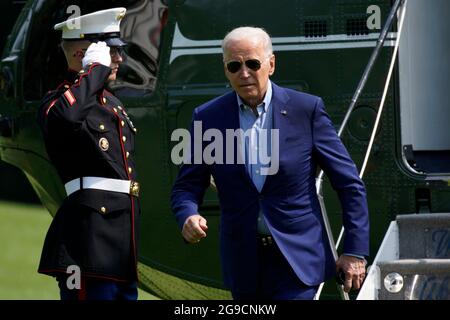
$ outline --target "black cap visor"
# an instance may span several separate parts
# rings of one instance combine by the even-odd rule
[[[88,34],[84,34],[83,38],[76,38],[64,39],[62,40],[69,41],[74,41],[87,40],[91,42],[95,42],[104,41],[108,46],[113,47],[122,47],[128,45],[125,41],[120,38],[120,33],[116,32],[118,33],[104,33]]]
[[[121,38],[109,38],[102,40],[110,47],[122,47],[127,45],[126,41],[125,43]]]

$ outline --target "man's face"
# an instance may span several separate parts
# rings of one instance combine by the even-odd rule
[[[116,80],[117,76],[117,73],[119,66],[123,61],[122,55],[123,53],[122,48],[118,47],[110,47],[111,63],[111,67],[112,71],[109,77],[108,77],[107,81],[112,81]]]
[[[255,107],[263,101],[267,88],[269,76],[272,75],[275,69],[275,56],[266,54],[262,41],[252,39],[246,39],[242,40],[229,42],[225,49],[224,62],[224,66],[225,74],[233,88],[244,101],[247,104],[252,107]],[[231,72],[226,66],[231,62],[236,62],[240,63],[240,67],[235,73]],[[260,62],[260,68],[257,70],[252,70],[257,62]],[[239,64],[234,63],[237,67]]]

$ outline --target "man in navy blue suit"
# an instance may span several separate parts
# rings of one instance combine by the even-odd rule
[[[238,145],[233,149],[224,146],[215,150],[214,157],[223,154],[227,161],[198,161],[199,152],[205,154],[205,144],[191,147],[190,159],[183,164],[172,190],[172,207],[185,240],[195,244],[207,235],[207,221],[197,210],[210,183],[210,175],[214,178],[221,207],[220,246],[224,284],[230,288],[234,299],[313,299],[320,283],[335,275],[340,269],[345,275],[344,290],[359,289],[365,277],[365,258],[369,253],[369,223],[365,187],[358,175],[356,167],[342,143],[324,109],[324,104],[319,97],[280,87],[268,79],[275,71],[275,59],[270,38],[263,29],[251,27],[239,27],[227,34],[222,43],[225,75],[235,90],[197,107],[193,114],[193,128],[199,124],[204,132],[212,128],[227,138],[229,129],[245,133],[235,136]],[[317,165],[324,169],[339,197],[343,212],[344,238],[343,253],[335,263],[328,242],[315,187],[315,177]]]

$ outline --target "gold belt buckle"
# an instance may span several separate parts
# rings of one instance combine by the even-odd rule
[[[139,183],[135,181],[131,181],[130,186],[130,195],[137,197],[139,197],[139,193],[140,189]]]

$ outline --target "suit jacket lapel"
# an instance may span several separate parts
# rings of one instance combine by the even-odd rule
[[[222,131],[226,138],[226,129],[231,129],[235,131],[240,128],[239,107],[237,101],[236,93],[233,90],[226,98],[222,107],[223,112],[222,115],[223,130]],[[238,145],[236,140],[234,144],[235,163],[239,168],[239,172],[242,179],[253,189],[257,192],[257,190],[251,178],[248,173],[245,163],[243,164],[238,164],[237,159]],[[226,148],[223,153],[226,156]],[[226,142],[225,138],[223,142]],[[226,147],[224,144],[224,149]]]
[[[235,92],[231,92],[224,98],[222,108],[221,106],[222,113],[221,122],[222,120],[224,130],[227,129],[231,129],[235,130],[240,127],[237,100]]]
[[[279,129],[279,141],[272,140],[272,151],[273,149],[274,142],[279,144],[279,159],[284,149],[285,141],[287,132],[283,129],[289,125],[289,120],[290,112],[288,103],[289,97],[283,88],[276,85],[272,82],[272,88],[273,92],[272,99],[272,129]],[[269,188],[277,174],[273,175],[269,175],[267,176],[263,187],[262,192]]]

